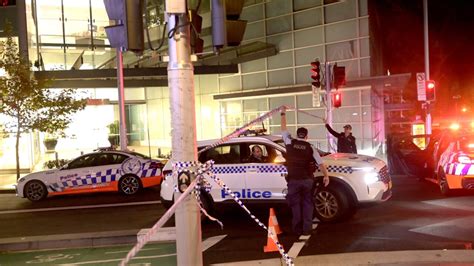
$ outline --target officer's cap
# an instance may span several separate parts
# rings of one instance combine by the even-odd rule
[[[347,129],[353,130],[352,129],[351,125],[347,124],[342,128]]]

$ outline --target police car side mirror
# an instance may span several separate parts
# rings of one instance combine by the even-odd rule
[[[281,155],[277,155],[274,160],[273,162],[278,164],[282,164],[286,163],[286,159]]]
[[[68,168],[68,164],[63,165],[61,168],[60,166],[60,170],[64,170]]]

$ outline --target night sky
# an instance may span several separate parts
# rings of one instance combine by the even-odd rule
[[[457,106],[471,106],[471,115],[474,111],[474,1],[462,0],[449,1],[435,0],[428,0],[430,52],[430,78],[436,81],[436,87],[437,99],[434,113],[443,114],[453,110],[453,96],[460,95],[461,99]],[[372,0],[371,4],[378,10],[377,21],[384,30],[383,47],[383,64],[385,71],[389,69],[392,74],[424,72],[423,25],[423,0]]]

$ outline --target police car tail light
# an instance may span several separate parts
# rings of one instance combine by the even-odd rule
[[[172,170],[163,170],[163,175],[165,180],[172,175]]]
[[[153,169],[158,169],[163,167],[163,164],[159,162],[151,162],[149,167]]]

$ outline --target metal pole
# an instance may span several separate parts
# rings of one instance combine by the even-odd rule
[[[331,66],[329,62],[325,62],[325,75],[326,95],[326,114],[327,122],[332,128],[332,104],[331,83]],[[328,150],[329,152],[333,151],[332,139],[332,135],[328,132],[327,133],[327,138]]]
[[[123,60],[121,48],[116,48],[117,74],[117,81],[119,96],[119,115],[120,129],[119,133],[120,141],[120,150],[127,150],[126,120],[125,109],[124,85],[123,72]]]
[[[424,45],[425,67],[425,74],[426,80],[430,80],[429,59],[429,46],[428,25],[428,7],[427,0],[423,0],[423,4],[424,26]],[[430,110],[430,103],[428,100],[426,103],[426,115],[425,124],[426,132],[427,136],[432,134],[432,130],[431,126],[432,126]]]
[[[185,26],[188,22],[188,17],[184,14],[170,14],[168,18],[169,29],[175,29],[175,34],[169,41],[168,81],[170,92],[170,96],[173,161],[179,162],[190,161],[197,161],[196,128],[195,109],[194,78],[193,67],[190,55],[190,25]],[[202,265],[201,232],[201,227],[200,214],[195,196],[189,196],[177,207],[175,217],[177,246],[177,265]],[[182,194],[179,192],[175,192],[174,199],[178,198]],[[196,178],[192,176],[191,179]]]

